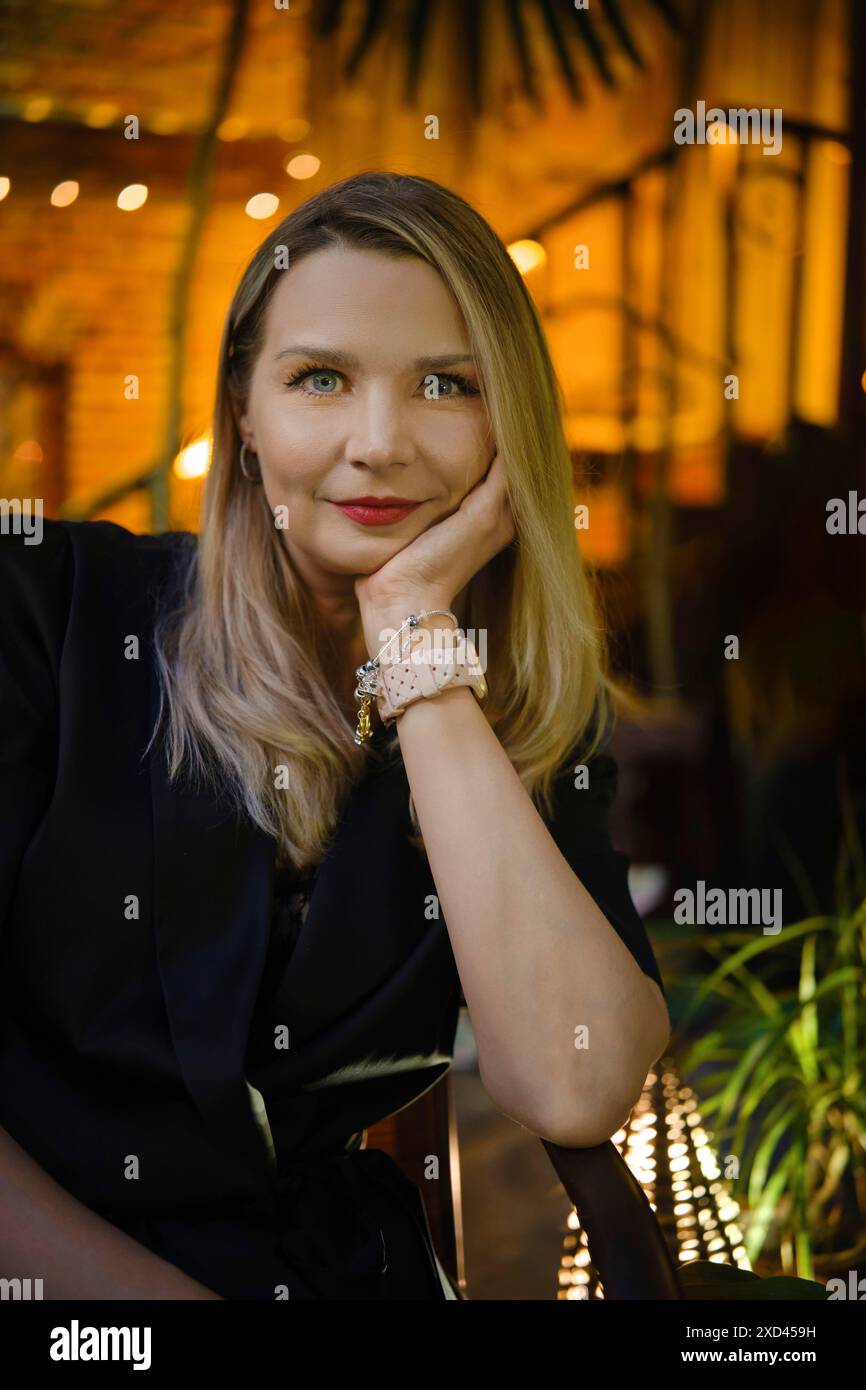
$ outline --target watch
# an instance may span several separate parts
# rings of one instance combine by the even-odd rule
[[[416,649],[416,653],[394,663],[380,664],[377,697],[377,707],[383,723],[388,724],[394,721],[409,705],[422,698],[432,698],[450,688],[467,685],[482,703],[488,692],[487,682],[474,645],[458,628],[460,639],[451,650],[432,649],[423,651]]]

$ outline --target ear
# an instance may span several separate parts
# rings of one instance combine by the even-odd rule
[[[254,436],[251,430],[247,414],[244,413],[235,417],[236,428],[242,440],[253,452],[257,452],[255,448]]]

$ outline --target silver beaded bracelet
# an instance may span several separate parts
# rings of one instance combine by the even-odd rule
[[[372,736],[369,713],[372,700],[376,697],[379,688],[380,660],[383,654],[406,627],[414,630],[420,621],[430,616],[441,615],[450,617],[458,625],[458,618],[451,610],[433,609],[409,615],[389,640],[383,646],[377,654],[356,669],[357,686],[354,693],[359,706],[357,726],[354,739],[355,744],[361,745]]]

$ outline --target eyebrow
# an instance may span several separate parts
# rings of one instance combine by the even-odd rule
[[[274,355],[274,362],[287,356],[298,355],[327,359],[339,366],[356,369],[361,365],[359,359],[353,354],[337,349],[308,344],[295,344],[283,348]],[[431,370],[438,366],[452,366],[473,362],[472,354],[459,353],[426,356],[415,359],[411,365],[413,370],[418,371]]]

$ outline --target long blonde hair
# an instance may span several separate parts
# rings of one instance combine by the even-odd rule
[[[172,780],[182,769],[232,795],[236,807],[277,841],[277,859],[301,870],[322,860],[347,798],[362,774],[370,749],[354,744],[354,731],[323,673],[320,628],[310,596],[294,567],[261,487],[252,486],[240,473],[238,423],[263,338],[266,308],[284,265],[332,246],[419,257],[435,267],[455,297],[466,324],[496,447],[504,465],[517,539],[479,572],[468,586],[465,628],[486,631],[488,696],[483,709],[528,793],[549,813],[553,775],[569,754],[587,761],[600,745],[617,687],[607,674],[604,632],[575,538],[570,457],[562,426],[563,402],[537,311],[504,244],[482,217],[457,194],[427,178],[376,171],[351,176],[314,196],[288,215],[261,243],[240,280],[224,322],[217,377],[211,464],[204,490],[201,529],[186,574],[182,602],[156,625],[156,650],[162,696],[154,736],[167,707],[167,767]],[[416,844],[424,845],[411,795],[408,808]]]

